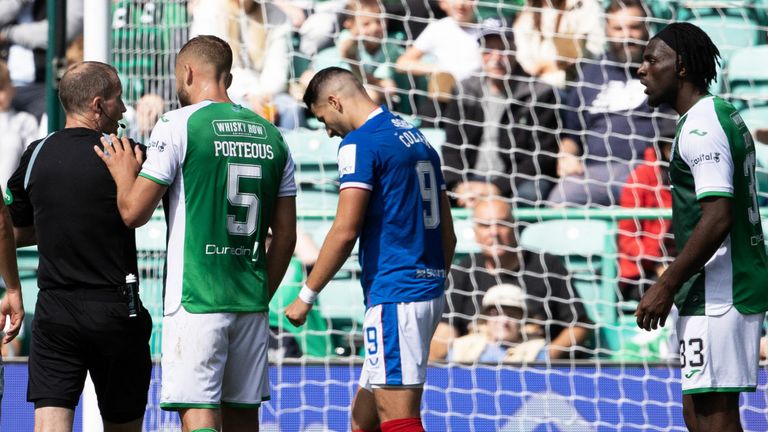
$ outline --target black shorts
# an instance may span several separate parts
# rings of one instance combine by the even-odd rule
[[[149,346],[152,324],[151,316],[142,305],[139,315],[129,319],[127,302],[118,288],[90,288],[42,289],[39,293],[33,321],[29,361],[29,380],[27,398],[37,408],[51,406],[75,409],[82,392],[87,371],[91,374],[102,418],[110,423],[125,423],[142,417],[146,407],[152,367]]]

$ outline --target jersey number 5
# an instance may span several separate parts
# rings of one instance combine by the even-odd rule
[[[240,179],[245,178],[260,179],[262,175],[261,165],[228,164],[228,174],[227,195],[230,205],[238,207],[247,207],[246,217],[244,222],[237,221],[235,215],[231,214],[227,214],[227,230],[230,235],[249,236],[255,233],[257,228],[259,199],[255,193],[240,191]]]
[[[439,202],[438,188],[436,182],[436,177],[433,165],[428,161],[419,161],[416,165],[416,169],[419,181],[421,196],[424,206],[423,214],[424,224],[426,229],[434,229],[438,227],[440,223]]]

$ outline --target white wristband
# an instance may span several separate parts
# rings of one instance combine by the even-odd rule
[[[311,305],[314,304],[319,293],[311,289],[305,284],[304,284],[301,289],[297,297],[304,302]]]

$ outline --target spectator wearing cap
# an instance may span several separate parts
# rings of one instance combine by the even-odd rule
[[[447,357],[448,361],[467,363],[481,362],[488,363],[530,362],[536,360],[545,345],[545,341],[538,325],[530,325],[524,329],[522,325],[526,316],[525,294],[519,286],[512,284],[500,284],[489,289],[482,298],[482,311],[477,331],[458,338],[454,341]]]
[[[526,309],[522,324],[525,329],[530,325],[538,325],[542,329],[545,344],[542,357],[561,359],[579,357],[585,351],[580,348],[589,335],[591,324],[581,300],[569,284],[570,276],[557,257],[519,249],[510,205],[503,199],[480,200],[473,212],[475,238],[482,251],[478,254],[471,254],[452,267],[447,283],[445,311],[433,338],[430,348],[430,360],[444,359],[450,346],[457,338],[477,331],[482,321],[482,299],[491,288],[504,284],[512,284],[523,289]]]
[[[478,39],[482,52],[483,75],[465,79],[447,107],[444,119],[447,143],[442,146],[444,174],[448,189],[452,190],[459,206],[472,207],[478,197],[495,194],[513,198],[518,205],[529,206],[546,199],[555,180],[558,146],[556,133],[560,123],[557,109],[558,93],[554,87],[532,79],[520,66],[516,60],[513,34],[497,24],[484,27]]]

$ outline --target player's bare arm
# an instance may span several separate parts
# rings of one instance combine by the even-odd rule
[[[11,327],[7,330],[2,342],[6,344],[13,340],[19,333],[24,317],[24,310],[15,252],[15,243],[11,219],[7,209],[1,199],[0,202],[0,275],[5,283],[6,287],[6,295],[4,300],[0,306],[0,321],[4,327],[7,318],[10,318]]]
[[[331,228],[321,248],[318,259],[307,281],[306,286],[316,293],[320,292],[342,266],[349,256],[362,228],[370,195],[370,191],[362,189],[348,188],[340,191],[337,213]],[[291,323],[298,326],[304,324],[307,315],[312,308],[312,304],[307,303],[298,297],[286,310],[286,315]]]
[[[441,209],[440,213],[441,223],[441,235],[443,244],[443,248],[445,260],[445,274],[447,275],[450,271],[457,242],[452,220],[452,215],[450,209],[450,204],[446,191],[441,191]]]
[[[266,266],[269,286],[269,298],[272,298],[279,286],[289,264],[296,244],[296,206],[295,197],[292,196],[288,197],[277,198],[275,211],[271,225],[272,237],[267,254]]]
[[[138,146],[132,147],[128,138],[119,139],[113,133],[108,140],[102,136],[101,141],[104,146],[104,151],[94,145],[94,150],[106,165],[117,186],[117,201],[119,210],[124,223],[131,228],[136,228],[145,224],[151,217],[168,187],[138,176],[144,159],[143,153]]]
[[[638,326],[649,331],[664,325],[674,299],[674,295],[683,283],[688,280],[707,263],[723,242],[729,233],[732,223],[732,200],[726,197],[716,196],[704,197],[699,202],[702,209],[702,215],[687,243],[676,259],[661,276],[655,284],[651,286],[642,298],[635,314]]]

